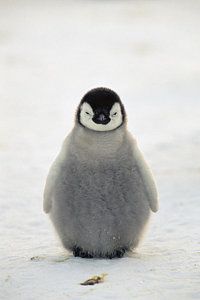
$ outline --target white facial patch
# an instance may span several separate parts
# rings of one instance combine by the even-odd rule
[[[80,120],[81,124],[90,129],[97,131],[109,131],[114,129],[118,127],[122,124],[122,116],[120,104],[116,102],[112,107],[110,111],[110,122],[106,124],[98,124],[93,121],[94,113],[92,107],[86,102],[84,102],[80,110]]]

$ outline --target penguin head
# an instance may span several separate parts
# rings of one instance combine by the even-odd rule
[[[106,88],[95,88],[86,93],[82,99],[79,105],[77,113],[77,119],[80,125],[95,131],[110,131],[115,129],[119,127],[124,124],[126,115],[124,107],[119,97],[115,92],[110,89]]]

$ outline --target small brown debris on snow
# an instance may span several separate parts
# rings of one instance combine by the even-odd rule
[[[104,273],[100,275],[96,275],[81,283],[79,284],[84,285],[92,285],[104,282],[105,275],[106,277],[107,275],[108,274]]]

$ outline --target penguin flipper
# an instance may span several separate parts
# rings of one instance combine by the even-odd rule
[[[47,178],[44,190],[43,199],[43,209],[45,213],[49,213],[51,210],[52,206],[52,202],[53,194],[55,186],[55,182],[58,174],[58,165],[56,160],[51,167],[48,175]]]
[[[69,137],[67,137],[64,141],[60,152],[53,163],[49,171],[46,182],[43,197],[43,209],[45,213],[49,213],[51,211],[52,205],[52,201],[54,194],[56,182],[60,175],[62,167],[66,157],[66,151],[69,139]]]
[[[159,208],[158,195],[157,190],[153,176],[149,167],[144,158],[136,144],[134,150],[134,155],[136,163],[136,168],[139,176],[144,185],[145,191],[149,204],[150,207],[153,212],[157,212]]]
[[[44,204],[43,202],[43,210],[45,213],[49,213],[51,209],[52,204],[51,201],[47,202],[46,200]]]
[[[52,196],[51,198],[52,192],[52,186],[51,188],[50,183],[48,179],[48,177],[45,185],[45,187],[43,197],[43,210],[45,213],[49,213],[51,209],[52,205]]]

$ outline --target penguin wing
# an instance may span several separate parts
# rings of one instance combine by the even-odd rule
[[[55,161],[51,167],[48,175],[47,178],[44,191],[43,198],[43,209],[45,213],[49,213],[51,209],[52,205],[52,199],[55,186],[56,179],[58,174],[59,167],[57,161]]]
[[[145,191],[149,204],[150,207],[153,212],[157,212],[159,208],[158,197],[156,186],[151,171],[142,154],[137,146],[138,145],[135,145],[134,150],[134,156],[136,164],[136,168],[139,176],[144,185]]]
[[[59,178],[61,170],[63,166],[63,162],[65,161],[66,156],[66,152],[68,145],[68,143],[70,139],[70,135],[68,136],[67,136],[63,143],[62,147],[60,152],[53,163],[48,174],[45,186],[43,197],[43,208],[44,212],[49,213],[51,210],[52,204],[52,200],[54,195],[55,187],[57,180],[57,178]]]

